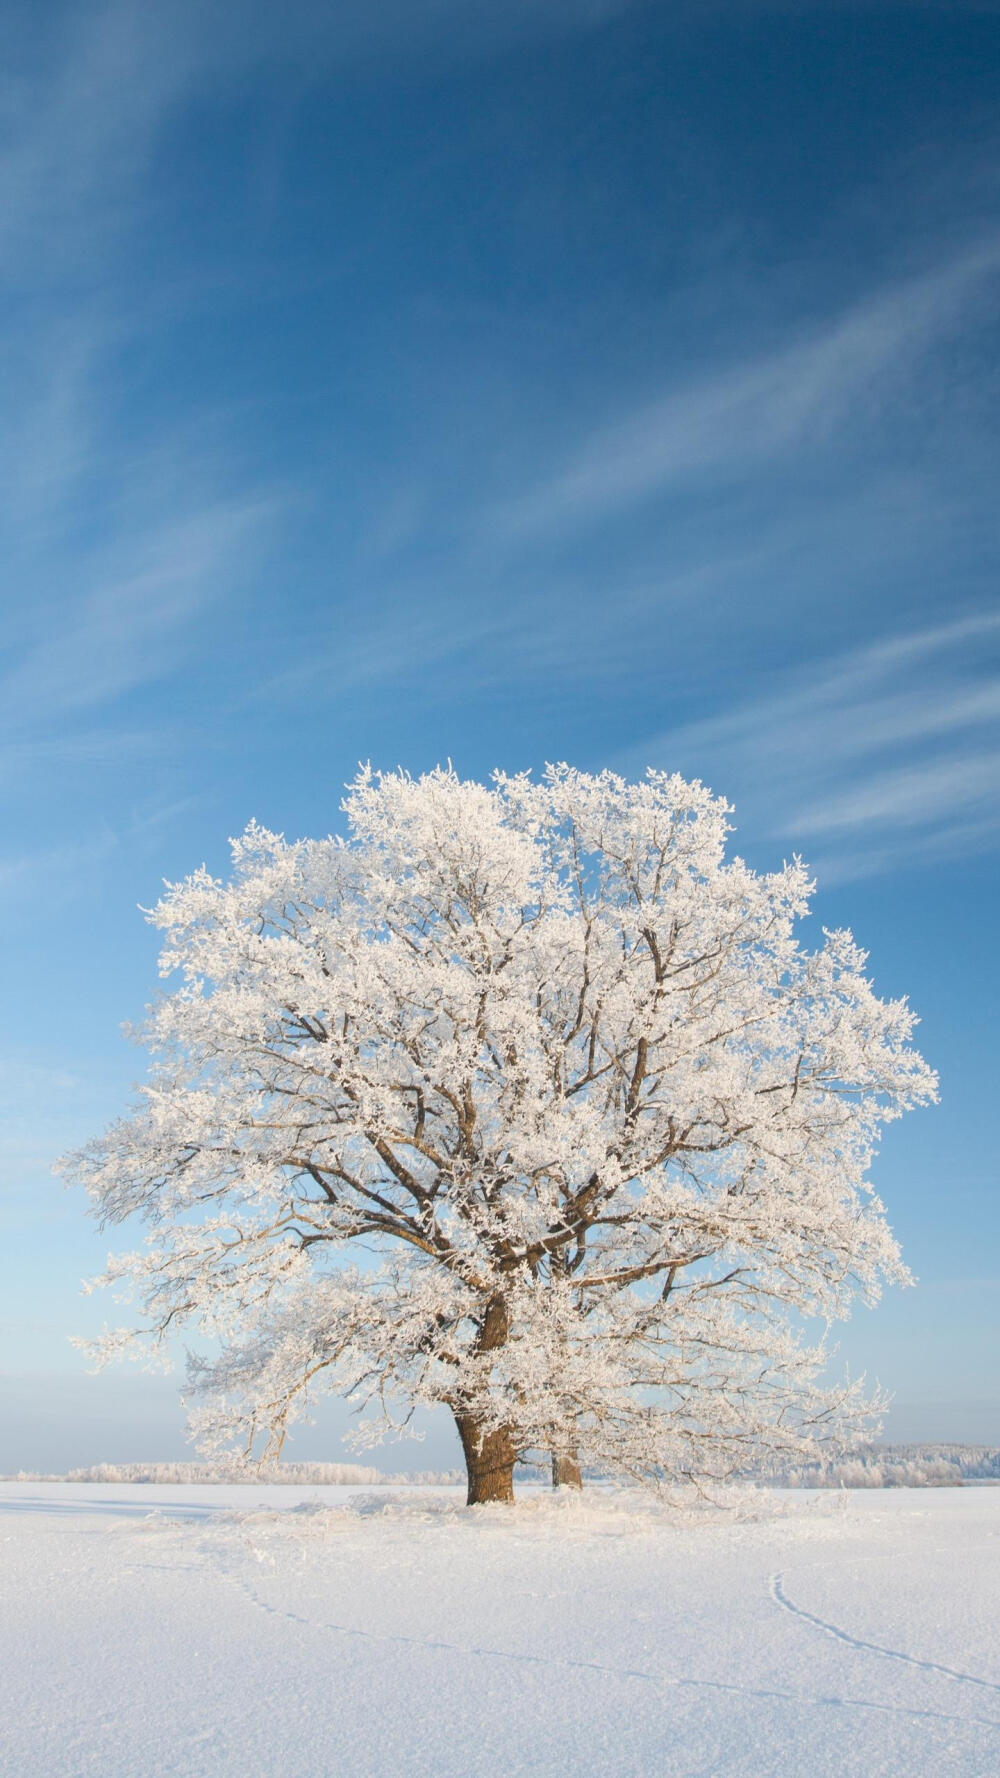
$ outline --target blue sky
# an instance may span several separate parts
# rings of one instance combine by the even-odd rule
[[[944,1100],[889,1132],[876,1179],[921,1285],[854,1319],[841,1352],[893,1391],[892,1435],[1000,1441],[996,1348],[1000,1303],[995,1143],[997,842],[1000,835],[1000,607],[997,584],[1000,5],[588,0],[341,0],[288,4],[6,4],[0,152],[2,663],[3,1132],[0,1469],[184,1453],[175,1384],[112,1371],[90,1380],[66,1336],[91,1330],[114,1307],[78,1294],[107,1244],[49,1172],[52,1157],[114,1116],[143,1063],[119,1032],[155,989],[155,941],[136,908],[200,862],[225,869],[225,841],[253,816],[290,834],[329,832],[358,759],[418,770],[449,757],[468,776],[568,759],[583,768],[669,766],[700,776],[735,803],[739,849],[764,868],[799,850],[817,871],[817,923],[853,925],[885,993],[910,993]],[[336,1418],[298,1441],[295,1454],[336,1455]],[[435,1460],[446,1449],[435,1433],[403,1462]]]

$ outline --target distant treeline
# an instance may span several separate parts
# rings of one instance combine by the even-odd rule
[[[783,1471],[773,1470],[757,1478],[779,1486],[811,1488],[873,1488],[951,1486],[977,1481],[1000,1481],[1000,1447],[952,1444],[907,1445],[899,1444],[868,1444],[834,1459],[796,1466]]]
[[[746,1478],[769,1485],[797,1488],[874,1488],[954,1486],[969,1482],[1000,1482],[1000,1447],[950,1444],[868,1444],[830,1460],[753,1472]],[[258,1484],[367,1486],[450,1485],[464,1480],[463,1472],[423,1470],[389,1475],[371,1466],[317,1462],[287,1462],[264,1468],[236,1463],[156,1462],[152,1463],[100,1464],[55,1475],[24,1471],[1,1477],[0,1481],[135,1484]]]
[[[268,1467],[233,1463],[153,1462],[146,1463],[100,1464],[56,1474],[23,1471],[0,1478],[9,1481],[139,1484],[217,1484],[356,1485],[390,1484],[394,1485],[447,1484],[465,1479],[460,1471],[413,1471],[397,1475],[387,1475],[373,1467],[349,1464],[314,1462],[286,1462]]]

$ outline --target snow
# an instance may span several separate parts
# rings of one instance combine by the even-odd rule
[[[1000,1769],[1000,1661],[995,1617],[1000,1585],[1000,1489],[982,1488],[748,1495],[739,1515],[684,1515],[624,1491],[594,1490],[580,1502],[530,1493],[514,1508],[464,1508],[460,1489],[24,1484],[0,1485],[0,1534],[4,1547],[0,1642],[0,1769],[23,1778],[231,1778],[520,1778],[527,1774],[700,1778],[863,1778],[978,1778]]]

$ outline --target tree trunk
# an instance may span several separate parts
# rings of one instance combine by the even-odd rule
[[[463,1413],[455,1410],[455,1418],[465,1457],[468,1483],[467,1505],[495,1502],[512,1503],[514,1499],[513,1472],[517,1453],[510,1428],[502,1427],[484,1433],[482,1421],[472,1413]],[[506,1343],[509,1331],[508,1307],[502,1296],[495,1295],[486,1303],[476,1345],[479,1354],[495,1351]]]
[[[514,1499],[513,1477],[516,1452],[509,1430],[504,1427],[483,1433],[481,1422],[471,1415],[455,1414],[455,1419],[461,1442],[467,1470],[467,1505],[484,1504],[492,1502],[512,1503]]]
[[[552,1453],[552,1482],[553,1488],[565,1487],[581,1491],[583,1485],[581,1471],[575,1454],[571,1452]]]

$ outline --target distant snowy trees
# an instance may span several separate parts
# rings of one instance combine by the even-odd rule
[[[921,1445],[869,1444],[843,1454],[836,1460],[821,1460],[769,1473],[764,1479],[785,1486],[809,1488],[878,1488],[955,1486],[970,1482],[1000,1482],[1000,1447],[941,1444]]]
[[[910,1044],[912,1013],[875,997],[850,934],[834,931],[810,952],[794,936],[811,887],[800,862],[763,876],[725,855],[728,807],[697,783],[653,771],[639,784],[557,766],[540,782],[498,774],[488,787],[440,769],[422,778],[361,773],[345,801],[348,837],[291,843],[254,825],[234,844],[231,883],[201,871],[169,889],[151,917],[165,935],[161,973],[178,981],[148,1015],[154,1069],[133,1113],[71,1163],[107,1224],[142,1217],[150,1230],[140,1251],[112,1260],[105,1280],[137,1293],[153,1343],[192,1323],[215,1345],[192,1369],[196,1429],[209,1453],[238,1445],[276,1457],[290,1421],[322,1387],[346,1395],[371,1441],[422,1403],[448,1406],[461,1436],[472,1502],[511,1499],[517,1455],[547,1449],[569,1480],[578,1461],[644,1477],[724,1477],[767,1452],[791,1461],[814,1452],[816,1435],[858,1430],[865,1406],[856,1386],[818,1387],[825,1351],[802,1331],[809,1318],[827,1322],[905,1273],[867,1174],[881,1124],[934,1095],[934,1077]],[[106,1356],[144,1337],[129,1330],[106,1336]]]
[[[209,1485],[229,1485],[249,1482],[303,1486],[398,1486],[446,1484],[459,1481],[459,1472],[409,1472],[401,1476],[386,1475],[372,1466],[317,1462],[282,1462],[267,1470],[256,1465],[251,1472],[243,1461],[208,1463],[164,1461],[160,1462],[103,1463],[71,1470],[63,1475],[44,1475],[21,1472],[15,1477],[0,1477],[0,1480],[46,1480],[90,1484]]]
[[[971,1481],[1000,1482],[1000,1448],[987,1446],[933,1445],[869,1445],[842,1453],[839,1457],[786,1468],[765,1463],[748,1470],[744,1479],[768,1485],[799,1488],[864,1488],[960,1486]],[[60,1474],[20,1471],[13,1475],[0,1475],[0,1482],[44,1481],[97,1484],[232,1484],[250,1481],[302,1486],[444,1486],[460,1481],[460,1471],[410,1470],[400,1474],[386,1474],[374,1468],[350,1464],[281,1461],[266,1469],[237,1459],[212,1463],[172,1462],[97,1464]]]

